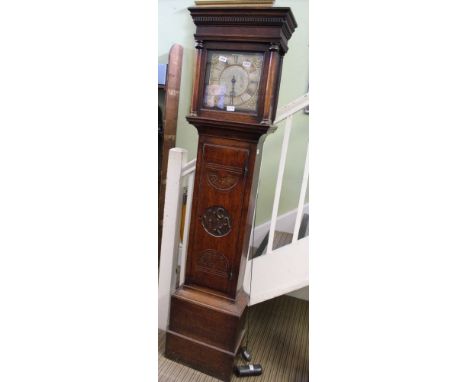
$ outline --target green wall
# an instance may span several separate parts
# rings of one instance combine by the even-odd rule
[[[194,0],[158,0],[158,45],[159,63],[167,63],[168,52],[172,44],[177,43],[183,46],[184,52],[180,96],[179,115],[176,146],[188,149],[190,159],[195,158],[198,139],[198,135],[195,128],[186,122],[185,117],[188,114],[191,96],[194,54],[195,53],[193,36],[195,29],[187,8],[194,5]],[[275,6],[291,7],[297,22],[298,26],[289,42],[289,50],[284,59],[281,85],[278,106],[284,105],[307,92],[308,76],[308,0],[276,0]],[[297,113],[294,119],[286,163],[279,214],[289,211],[297,207],[303,171],[304,159],[308,144],[308,116],[303,113]],[[282,122],[276,132],[268,136],[265,142],[261,169],[257,209],[256,226],[270,219],[272,208],[274,192],[284,127]]]

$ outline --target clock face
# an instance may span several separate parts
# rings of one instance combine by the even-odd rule
[[[207,64],[205,78],[205,85],[203,101],[203,107],[208,109],[221,110],[232,112],[241,112],[254,113],[257,111],[258,93],[263,63],[263,53],[220,51],[208,51]]]

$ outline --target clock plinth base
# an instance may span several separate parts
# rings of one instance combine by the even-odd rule
[[[166,332],[166,357],[218,379],[227,382],[231,381],[237,352],[236,354],[223,351],[221,349],[209,346],[201,342],[193,340],[170,331]]]
[[[244,326],[247,309],[247,294],[241,293],[235,301],[209,293],[209,289],[198,289],[184,286],[175,291],[171,298],[171,307],[169,327],[166,337],[166,344],[165,357],[187,365],[202,372],[224,381],[230,381],[232,375],[235,359],[239,351],[244,334]]]

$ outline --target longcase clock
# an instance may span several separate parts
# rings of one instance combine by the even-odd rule
[[[171,297],[170,317],[166,340],[166,356],[225,381],[230,381],[235,360],[244,337],[244,323],[247,310],[248,296],[242,287],[247,258],[257,184],[262,143],[266,134],[274,130],[272,123],[275,117],[283,57],[288,50],[287,43],[297,25],[290,8],[247,8],[195,7],[189,9],[196,28],[195,38],[196,56],[191,110],[187,120],[198,129],[199,137],[195,181],[185,280],[184,285],[176,290]]]

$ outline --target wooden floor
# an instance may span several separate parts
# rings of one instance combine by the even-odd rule
[[[263,375],[255,377],[239,378],[233,376],[232,381],[238,382],[242,381],[251,382],[303,382],[308,381],[308,302],[287,296],[282,296],[251,307],[249,315],[250,330],[249,341],[249,349],[253,357],[252,362],[261,364],[263,368]],[[165,336],[163,331],[159,333],[159,382],[214,382],[219,380],[169,360],[164,357]]]

